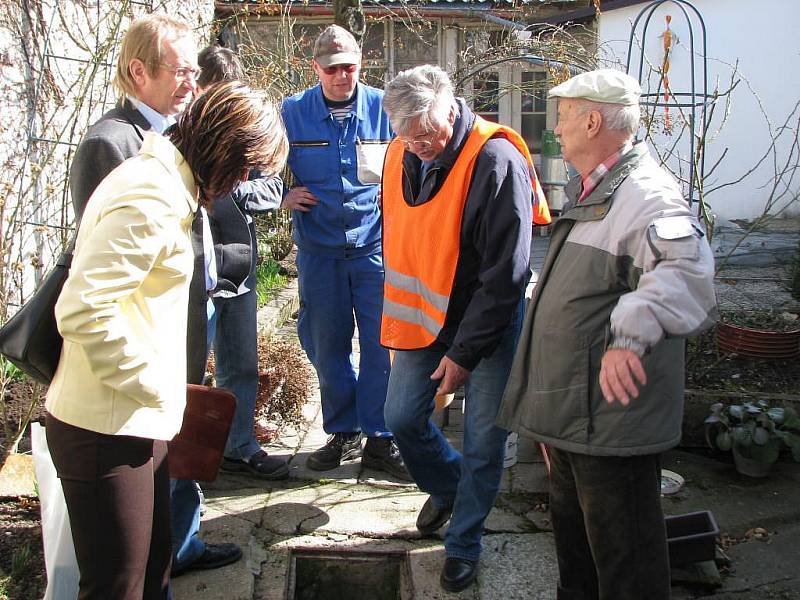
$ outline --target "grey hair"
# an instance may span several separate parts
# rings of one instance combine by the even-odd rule
[[[453,86],[447,73],[439,67],[431,65],[422,65],[401,72],[386,85],[383,101],[383,107],[388,116],[395,132],[403,133],[416,121],[425,129],[437,128],[448,120],[451,110],[458,116],[459,108],[455,99]]]
[[[600,113],[602,118],[603,124],[607,129],[626,132],[630,137],[634,136],[639,126],[641,118],[641,112],[639,104],[630,105],[626,105],[611,103],[603,103],[580,99],[580,106],[581,114],[585,114],[590,111],[596,111]]]

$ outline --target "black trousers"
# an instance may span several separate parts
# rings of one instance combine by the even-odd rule
[[[558,600],[668,600],[670,596],[670,575],[665,526],[660,500],[660,455],[621,457],[588,456],[551,448],[550,505],[560,576]]]
[[[64,491],[80,575],[79,600],[159,600],[168,598],[171,555],[169,504],[169,480],[166,442],[144,438],[101,434],[64,423],[48,414],[46,420],[46,434],[52,458]]]

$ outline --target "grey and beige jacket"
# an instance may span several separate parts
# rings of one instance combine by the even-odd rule
[[[561,218],[553,226],[547,257],[528,309],[497,424],[567,451],[585,454],[625,456],[658,453],[676,445],[680,439],[684,388],[684,338],[700,332],[712,324],[716,306],[713,284],[713,256],[700,227],[674,179],[655,162],[642,142],[626,153],[581,205],[574,202],[580,191],[580,177],[572,181],[566,190],[570,199]],[[605,402],[598,381],[602,356],[609,347],[626,347],[640,355],[648,379],[639,396],[627,405]]]

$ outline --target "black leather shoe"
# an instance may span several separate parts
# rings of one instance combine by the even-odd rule
[[[477,574],[477,561],[472,561],[464,559],[452,557],[446,557],[440,580],[441,587],[448,592],[459,592],[465,589],[471,585],[475,579]]]
[[[403,481],[412,482],[413,479],[407,470],[400,453],[392,437],[369,437],[366,442],[362,458],[362,466],[373,469],[383,471]]]
[[[306,464],[309,469],[320,471],[325,471],[333,469],[339,466],[342,461],[362,457],[362,436],[360,432],[339,432],[330,436],[326,445],[310,454],[307,459]]]
[[[432,535],[448,521],[452,512],[452,506],[441,508],[437,507],[433,502],[430,496],[421,509],[416,522],[416,526],[420,533],[424,536]]]
[[[275,457],[270,457],[264,449],[260,449],[247,460],[229,458],[225,457],[221,463],[220,470],[228,472],[245,472],[262,479],[271,480],[279,480],[288,478],[289,472],[289,467],[285,460]]]
[[[206,543],[204,553],[195,561],[183,567],[173,569],[171,573],[171,577],[177,577],[194,570],[203,570],[214,569],[231,564],[239,560],[242,556],[242,551],[238,545],[230,543],[214,544]]]

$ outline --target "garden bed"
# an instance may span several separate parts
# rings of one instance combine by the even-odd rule
[[[796,359],[782,360],[770,360],[750,359],[720,352],[716,346],[714,328],[687,343],[686,370],[686,390],[684,412],[682,447],[689,448],[705,447],[704,421],[709,412],[709,407],[716,402],[740,402],[744,399],[764,400],[778,406],[787,405],[800,410],[800,368]]]

